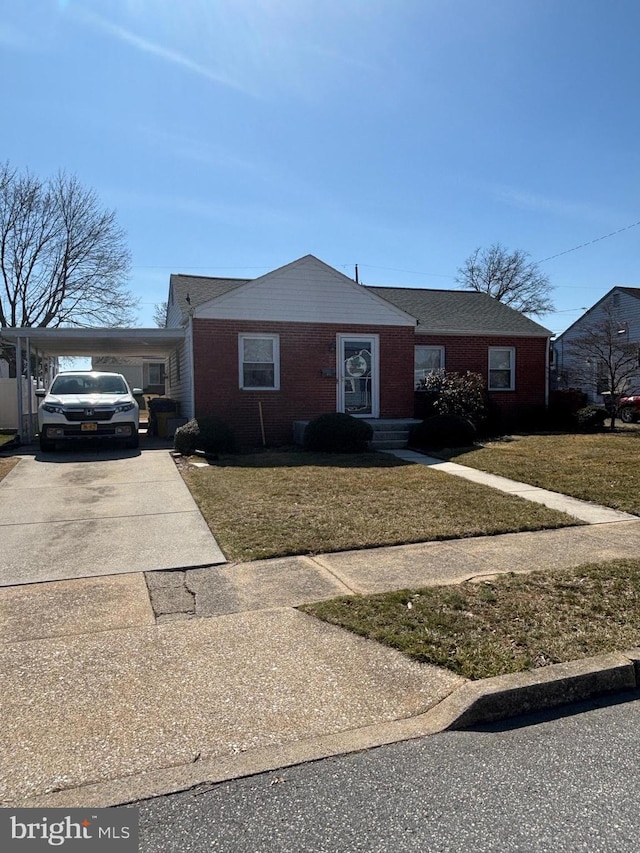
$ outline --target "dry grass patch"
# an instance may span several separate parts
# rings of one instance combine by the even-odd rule
[[[625,560],[554,572],[535,571],[527,575],[508,575],[486,582],[408,590],[369,596],[345,597],[300,608],[319,618],[395,648],[418,661],[441,666],[470,679],[480,679],[640,646],[640,560]]]
[[[10,458],[0,458],[0,482],[17,464],[19,460]]]
[[[483,447],[448,454],[447,458],[458,463],[581,499],[598,503],[640,516],[640,430],[615,433],[526,436],[488,443]]]
[[[578,523],[562,513],[417,465],[403,463],[393,457],[375,453],[348,455],[273,452],[230,458],[205,468],[186,468],[184,478],[223,551],[229,559],[248,560],[287,555],[325,552],[566,526]]]

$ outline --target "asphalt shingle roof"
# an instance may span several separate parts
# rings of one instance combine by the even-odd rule
[[[508,334],[523,336],[549,336],[551,332],[524,315],[486,294],[473,291],[383,287],[374,286],[369,288],[377,294],[418,319],[417,333],[429,334],[433,333]]]
[[[424,334],[435,333],[504,334],[539,336],[547,336],[552,334],[539,324],[486,294],[473,291],[366,286],[369,290],[416,318],[419,322],[415,332]],[[172,274],[170,280],[174,297],[183,316],[188,310],[216,298],[254,279],[224,278],[178,274]]]
[[[252,279],[223,278],[177,274],[172,274],[170,278],[170,284],[173,290],[174,297],[182,314],[187,314],[189,307],[193,308],[210,300],[220,296],[246,283]],[[190,302],[186,302],[188,294]]]

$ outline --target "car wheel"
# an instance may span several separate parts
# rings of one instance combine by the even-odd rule
[[[45,439],[41,436],[39,440],[39,444],[41,452],[53,452],[56,446],[55,442]]]
[[[628,423],[633,423],[637,420],[638,414],[633,406],[628,405],[623,407],[620,411],[620,418],[623,422]]]

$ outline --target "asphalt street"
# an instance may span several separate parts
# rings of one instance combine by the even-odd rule
[[[577,853],[629,853],[637,851],[640,828],[640,700],[636,694],[611,705],[595,702],[574,707],[556,719],[540,714],[475,731],[451,732],[212,786],[139,803],[141,823],[141,853],[200,853],[206,851],[320,853],[404,851],[470,853],[525,851],[529,853]]]

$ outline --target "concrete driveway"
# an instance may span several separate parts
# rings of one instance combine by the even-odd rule
[[[65,452],[24,457],[0,484],[0,586],[121,573],[212,565],[227,562],[166,450],[133,451],[108,449],[100,451]]]

